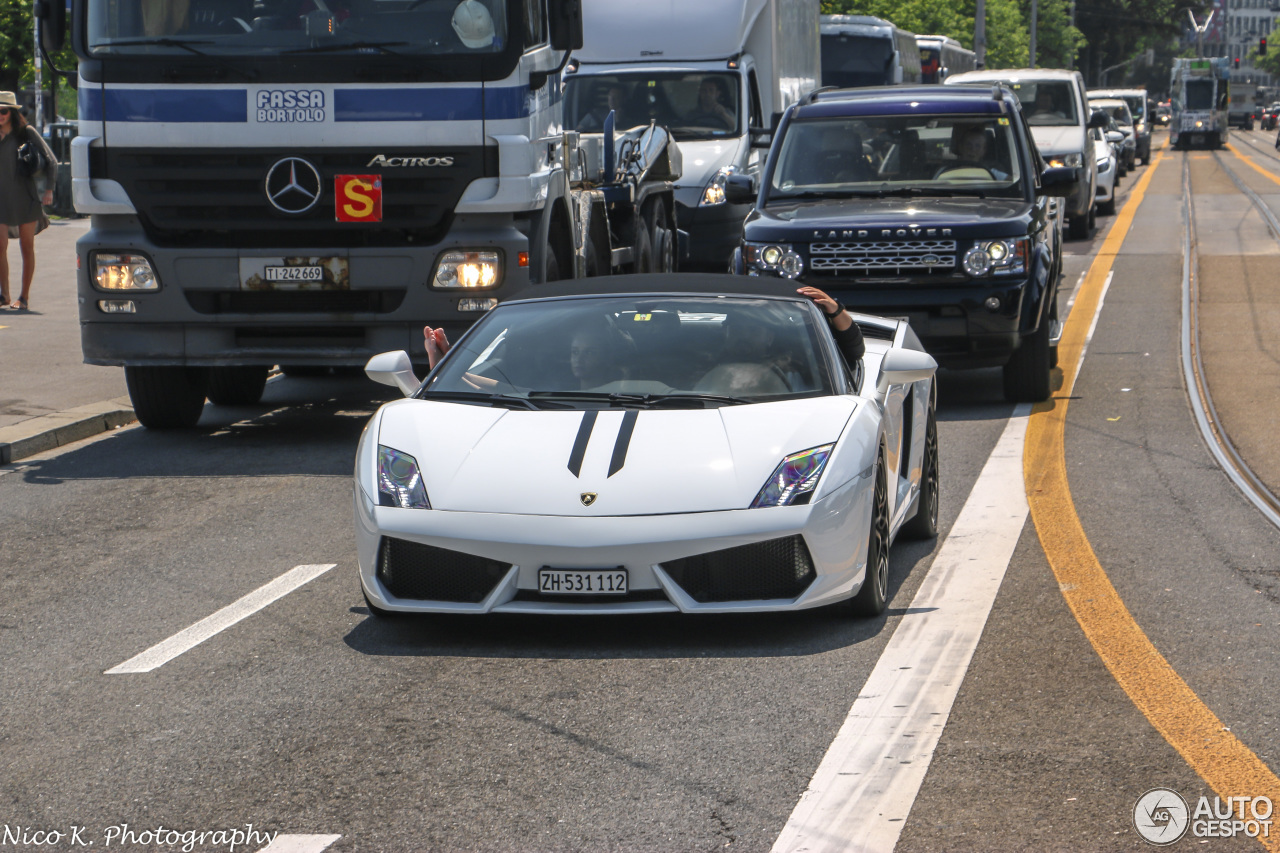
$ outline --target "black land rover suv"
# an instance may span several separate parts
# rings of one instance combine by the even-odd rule
[[[1045,168],[1024,118],[1017,96],[998,85],[982,87],[890,87],[816,92],[787,110],[778,125],[759,187],[747,176],[731,176],[727,192],[756,204],[744,223],[743,242],[733,256],[733,272],[819,286],[856,311],[905,317],[937,362],[948,367],[1004,366],[1004,393],[1011,400],[1036,401],[1048,398],[1058,332],[1056,296],[1060,272],[1061,219],[1052,196],[1069,192],[1079,170],[1069,167]]]

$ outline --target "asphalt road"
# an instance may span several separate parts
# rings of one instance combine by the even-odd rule
[[[166,434],[130,428],[0,469],[0,830],[81,831],[102,848],[115,828],[211,831],[236,828],[335,837],[332,851],[691,851],[771,849],[896,630],[922,615],[909,608],[1014,411],[1000,396],[999,370],[940,374],[941,530],[937,543],[898,543],[891,552],[891,609],[879,620],[849,621],[827,613],[718,619],[371,619],[357,587],[349,479],[354,445],[366,418],[391,391],[359,378],[273,380],[260,407],[208,408],[197,431]],[[1191,419],[1179,361],[1182,159],[1190,157],[1206,307],[1240,280],[1213,265],[1275,254],[1213,157],[1177,153],[1160,162],[1124,244],[1067,413],[1065,462],[1075,507],[1094,552],[1138,624],[1186,683],[1273,772],[1279,767],[1278,534],[1217,469]],[[1068,607],[1031,520],[1027,521],[899,842],[901,851],[1122,850],[1145,848],[1131,820],[1135,800],[1151,787],[1168,786],[1193,802],[1212,791],[1113,678]],[[315,579],[146,674],[103,674],[298,566],[334,565]],[[1256,377],[1207,350],[1211,386],[1231,430],[1265,437],[1266,386],[1250,397],[1234,393]],[[1103,243],[1067,242],[1061,310]],[[1176,848],[1258,849],[1257,841],[1183,838]],[[1227,307],[1205,321],[1219,340],[1235,339]],[[144,838],[108,849],[179,850]],[[1236,322],[1265,322],[1236,305]],[[1266,445],[1248,446],[1261,471]],[[1122,206],[1137,175],[1122,182]]]

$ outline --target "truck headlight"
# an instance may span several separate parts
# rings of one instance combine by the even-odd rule
[[[378,503],[382,506],[406,508],[431,509],[417,462],[413,456],[386,446],[378,445]]]
[[[441,288],[465,288],[482,289],[496,286],[501,280],[501,254],[493,249],[479,251],[449,251],[442,254],[438,260],[431,286]]]
[[[720,169],[714,174],[705,188],[698,206],[715,206],[725,203],[726,199],[725,189],[728,177],[737,172],[737,168],[733,166],[728,166]]]
[[[1083,157],[1082,153],[1069,153],[1071,154],[1059,155],[1049,158],[1049,166],[1057,168],[1061,167],[1076,168],[1083,166]]]
[[[753,274],[768,273],[791,279],[797,278],[804,271],[804,261],[791,245],[782,244],[746,243],[743,250],[746,268]]]
[[[1022,274],[1026,272],[1029,252],[1029,238],[1023,237],[980,242],[966,252],[963,258],[963,267],[966,273],[973,277],[997,275]]]
[[[159,283],[149,259],[141,255],[95,253],[93,262],[96,287],[102,290],[121,291],[154,291],[159,289]]]

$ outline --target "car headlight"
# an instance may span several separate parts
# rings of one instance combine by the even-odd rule
[[[1029,252],[1029,238],[1022,237],[979,242],[965,253],[962,264],[966,273],[973,277],[981,277],[989,275],[1021,274],[1026,272]]]
[[[380,506],[406,508],[431,509],[417,462],[413,456],[379,444],[378,455],[378,500]]]
[[[1082,153],[1069,153],[1071,154],[1059,155],[1049,158],[1049,166],[1057,168],[1062,167],[1077,168],[1083,165],[1083,157]]]
[[[798,278],[804,269],[803,258],[788,244],[745,243],[743,248],[745,265],[750,273],[757,274],[764,272],[791,279]]]
[[[1098,162],[1098,170],[1100,174],[1105,173],[1109,171],[1111,167],[1111,162],[1109,158],[1108,159],[1100,160]]]
[[[713,206],[725,203],[726,199],[725,189],[728,177],[737,172],[737,168],[733,166],[728,166],[720,169],[714,174],[705,188],[698,206]]]
[[[471,288],[480,289],[494,287],[501,282],[501,257],[499,252],[494,250],[482,250],[480,251],[447,251],[440,256],[432,282],[432,287],[447,288]]]
[[[788,456],[780,463],[751,504],[749,508],[775,507],[806,503],[816,486],[834,445],[828,444]]]
[[[149,259],[142,255],[94,253],[94,273],[96,286],[102,290],[120,291],[125,290],[154,291],[159,289],[159,283]]]

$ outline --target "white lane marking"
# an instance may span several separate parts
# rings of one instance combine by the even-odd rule
[[[267,846],[258,853],[320,853],[341,838],[341,835],[279,835]]]
[[[1080,273],[1067,301],[1065,308],[1068,315],[1073,307],[1078,294],[1087,274],[1087,270]]]
[[[299,565],[256,590],[156,645],[115,667],[106,670],[104,674],[144,673],[155,669],[240,621],[335,567],[336,564]]]
[[[1061,388],[1059,393],[1063,395],[1070,395],[1074,389],[1074,381],[1078,377],[1080,368],[1083,364],[1084,358],[1093,336],[1100,316],[1103,305],[1113,279],[1114,271],[1109,271],[1100,292],[1097,305],[1084,341],[1078,361],[1076,371],[1072,378],[1072,387]]]
[[[1017,406],[910,606],[912,614],[901,621],[772,850],[776,853],[892,850],[914,802],[1029,513],[1023,481],[1023,448],[1030,404]]]

